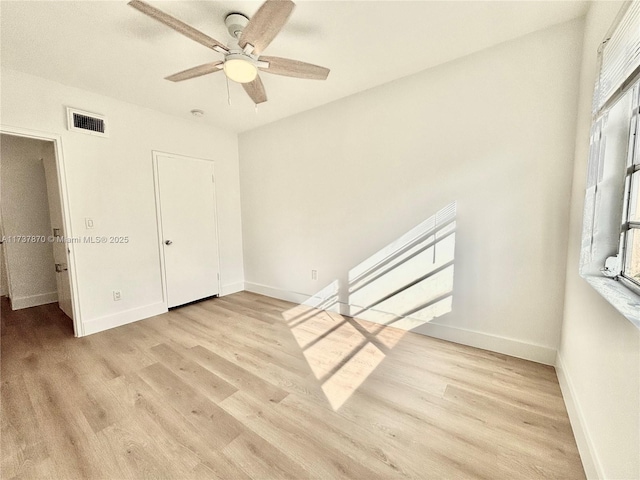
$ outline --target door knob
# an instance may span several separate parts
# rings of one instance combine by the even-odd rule
[[[173,242],[171,240],[167,240],[163,243],[165,243],[165,245],[171,245]]]

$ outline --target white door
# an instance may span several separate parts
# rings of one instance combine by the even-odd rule
[[[54,148],[53,143],[46,145],[43,150],[43,159],[51,225],[52,231],[50,235],[54,236],[56,235],[62,239],[66,237],[63,221],[61,201],[56,164]],[[56,275],[56,279],[59,307],[67,316],[73,319],[70,279],[68,269],[69,262],[68,257],[69,254],[66,243],[62,241],[53,241],[53,254],[55,265]]]
[[[156,157],[156,165],[160,218],[166,283],[167,301],[169,308],[219,294],[219,268],[213,169],[213,162],[182,157],[160,156]]]

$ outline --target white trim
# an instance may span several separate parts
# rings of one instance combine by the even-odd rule
[[[12,284],[9,271],[8,264],[8,256],[7,252],[6,243],[2,247],[2,260],[6,276],[7,283],[6,288],[6,294],[10,300],[12,297]],[[2,212],[1,203],[0,204],[0,237],[4,237],[4,220],[2,216]]]
[[[260,284],[249,282],[244,282],[245,290],[251,292],[299,304],[309,303],[315,299],[319,301],[324,300],[320,297],[315,297],[310,295],[294,292]]]
[[[68,237],[74,237],[71,222],[71,212],[69,204],[69,198],[66,181],[66,175],[63,151],[63,144],[61,135],[23,128],[5,125],[0,125],[0,133],[5,134],[53,142],[54,146],[57,172],[61,201],[63,221],[65,232]],[[68,243],[68,264],[74,331],[75,336],[79,337],[84,335],[84,330],[80,305],[79,287],[77,280],[77,274],[75,252],[74,244]]]
[[[168,312],[165,303],[162,302],[149,305],[138,307],[132,309],[101,317],[88,321],[84,325],[84,335],[89,335],[131,323],[147,318]]]
[[[215,161],[211,160],[207,160],[212,163],[213,177],[212,176],[213,188],[213,198],[214,218],[216,237],[216,249],[218,264],[218,295],[222,295],[222,274],[221,270],[220,249],[220,239],[219,220],[217,199],[217,195],[216,170]]]
[[[236,283],[222,286],[219,294],[221,297],[227,295],[233,294],[244,290],[244,283],[242,282],[238,282]]]
[[[11,304],[12,310],[16,310],[38,306],[58,302],[58,292],[50,292],[48,293],[40,294],[23,297],[15,298],[11,298]]]
[[[162,216],[161,213],[161,203],[159,189],[159,181],[157,163],[157,157],[160,153],[152,150],[152,164],[154,183],[155,204],[157,224],[158,256],[159,255],[163,302],[164,306],[168,309],[167,284],[166,280],[164,250],[162,242],[163,242]]]
[[[553,366],[556,359],[556,349],[544,346],[521,341],[516,339],[489,334],[453,326],[435,323],[432,321],[410,331],[452,342],[500,353],[519,358]],[[326,299],[319,296],[312,296],[251,282],[245,282],[245,290],[299,304],[318,305]],[[342,312],[348,311],[349,305],[340,304],[338,309]],[[335,305],[332,310],[336,309]]]
[[[476,331],[449,325],[436,324],[432,321],[422,325],[416,329],[411,331],[433,337],[498,353],[551,366],[555,365],[556,350],[552,348],[536,344],[525,342],[515,339]]]
[[[571,425],[585,473],[588,479],[600,479],[605,478],[603,469],[598,457],[590,435],[576,394],[570,377],[561,356],[559,351],[556,358],[556,371],[558,380]]]
[[[640,330],[640,296],[636,294],[619,281],[609,278],[590,275],[582,275],[583,279],[602,296],[621,314]]]

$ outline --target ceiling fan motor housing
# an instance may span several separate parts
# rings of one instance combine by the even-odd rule
[[[249,23],[249,19],[245,16],[241,14],[237,13],[230,13],[225,19],[225,24],[227,28],[230,35],[234,38],[239,38],[243,30],[247,25]]]

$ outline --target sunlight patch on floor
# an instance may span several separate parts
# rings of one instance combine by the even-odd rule
[[[346,279],[336,279],[302,303],[282,314],[333,409],[337,410],[355,393],[401,339],[406,332],[453,311],[454,261],[456,233],[456,207],[455,201],[349,271]]]
[[[354,354],[355,355],[334,374],[327,379],[322,386],[322,389],[330,403],[333,409],[337,411],[351,396],[384,359],[385,354],[371,343],[368,343]]]

